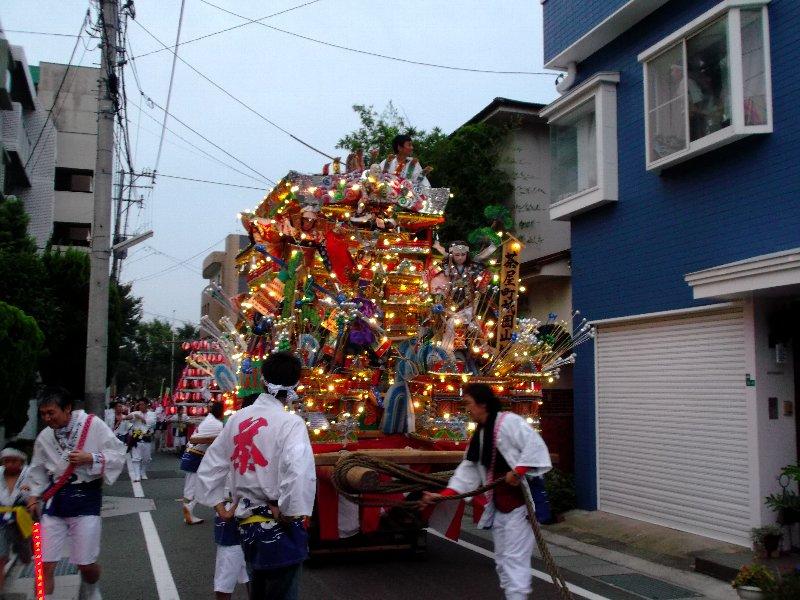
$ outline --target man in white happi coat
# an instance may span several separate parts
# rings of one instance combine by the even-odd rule
[[[237,518],[242,547],[251,575],[251,599],[277,598],[294,600],[298,597],[300,568],[308,553],[308,537],[304,520],[312,513],[316,489],[315,464],[306,425],[302,418],[286,410],[284,403],[294,401],[297,397],[294,391],[301,373],[301,362],[294,356],[283,351],[268,356],[261,367],[267,390],[252,405],[239,411],[230,417],[222,432],[209,448],[198,470],[197,498],[202,503],[213,507],[223,520]],[[225,502],[226,475],[231,472],[231,492],[234,504],[228,507]]]
[[[448,496],[468,492],[503,476],[504,481],[490,492],[487,498],[476,497],[472,505],[477,512],[485,505],[478,527],[492,529],[494,544],[496,569],[506,600],[525,600],[531,591],[531,559],[534,543],[534,536],[520,485],[528,485],[525,476],[541,476],[552,468],[549,452],[543,440],[522,417],[513,413],[500,411],[500,402],[487,384],[469,384],[462,389],[466,410],[478,425],[472,437],[465,457],[449,481],[446,489],[441,494],[425,493],[423,501],[431,504]]]
[[[28,476],[30,488],[29,509],[41,517],[45,588],[48,599],[53,595],[55,566],[61,558],[65,543],[69,544],[70,562],[77,565],[81,575],[80,599],[101,600],[99,587],[100,567],[98,560],[100,549],[101,525],[102,483],[113,484],[122,470],[125,460],[125,447],[101,419],[80,410],[73,410],[73,402],[68,392],[59,388],[47,388],[40,396],[39,409],[42,420],[47,425],[37,437]]]
[[[411,137],[405,134],[401,134],[394,137],[392,141],[392,147],[394,154],[389,156],[380,163],[380,167],[382,172],[391,174],[411,181],[414,187],[418,191],[423,188],[430,188],[430,184],[426,176],[426,172],[419,163],[417,159],[413,157],[413,141]]]
[[[137,410],[130,413],[124,419],[132,421],[130,446],[132,467],[132,481],[148,480],[146,471],[152,459],[152,445],[153,435],[156,423],[156,413],[150,409],[147,399],[143,398],[137,402]]]
[[[197,470],[209,446],[213,442],[223,429],[222,419],[224,412],[224,404],[220,402],[215,402],[210,405],[209,413],[199,425],[195,431],[186,450],[181,459],[181,468],[185,473],[185,479],[183,495],[183,514],[185,522],[190,525],[202,523],[203,519],[198,518],[192,513],[196,502],[196,492]]]
[[[27,456],[19,449],[8,444],[0,453],[0,522],[0,598],[5,582],[5,569],[12,549],[20,562],[26,564],[31,562],[31,519],[26,510],[29,494],[29,486],[27,482]]]

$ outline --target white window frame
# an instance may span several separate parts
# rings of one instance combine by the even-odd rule
[[[773,114],[769,25],[767,6],[771,0],[725,0],[672,34],[638,55],[638,61],[642,64],[643,74],[645,137],[645,162],[648,171],[656,171],[685,161],[753,134],[767,134],[773,132]],[[687,148],[656,160],[651,160],[650,121],[650,110],[648,92],[648,63],[679,45],[683,45],[683,61],[686,61],[686,40],[724,15],[728,16],[728,54],[732,112],[730,125],[694,141],[690,141],[688,107],[685,112]],[[760,8],[762,12],[763,39],[765,68],[765,99],[767,111],[766,123],[761,125],[745,125],[741,31],[741,10]]]
[[[619,72],[603,72],[595,75],[540,111],[540,116],[547,119],[548,125],[556,124],[589,101],[594,101],[596,135],[597,185],[550,203],[550,220],[569,220],[572,216],[602,205],[618,200],[617,112],[617,98],[616,87],[620,79]]]

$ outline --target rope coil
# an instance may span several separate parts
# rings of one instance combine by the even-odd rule
[[[338,493],[352,502],[365,506],[387,506],[418,510],[422,507],[421,501],[410,501],[380,500],[376,498],[364,498],[361,494],[380,495],[420,493],[426,491],[438,491],[446,486],[454,471],[422,473],[397,463],[357,452],[343,454],[334,467],[331,480]],[[539,550],[554,584],[563,600],[574,600],[572,595],[549,550],[536,517],[533,499],[525,478],[520,483],[522,488],[529,519]],[[393,478],[389,481],[374,481],[369,483],[367,489],[355,490],[348,480],[348,474],[353,468],[367,469]],[[496,487],[505,479],[501,478],[467,492],[444,497],[444,500],[461,500],[482,494]]]

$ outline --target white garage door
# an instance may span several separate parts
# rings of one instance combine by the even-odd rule
[[[722,310],[598,326],[596,342],[598,461],[598,495],[599,509],[736,543],[746,544],[750,525],[746,407],[744,326],[742,308],[731,307]]]

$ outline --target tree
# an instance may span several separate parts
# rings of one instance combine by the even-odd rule
[[[373,106],[354,105],[353,110],[358,115],[361,125],[358,129],[346,135],[338,142],[337,147],[350,151],[363,149],[368,159],[368,152],[374,148],[378,150],[378,155],[381,159],[393,152],[391,144],[393,138],[399,134],[406,134],[411,136],[414,141],[415,155],[423,165],[428,165],[437,145],[447,138],[438,127],[429,132],[416,128],[408,123],[399,113],[393,103],[389,103],[382,113],[378,113]]]
[[[439,229],[441,237],[447,241],[466,240],[472,231],[489,224],[484,210],[491,205],[505,204],[511,199],[514,188],[510,174],[501,168],[503,142],[509,133],[508,129],[484,123],[463,125],[451,134],[444,143],[438,144],[432,157],[434,169],[430,175],[432,186],[448,187],[453,195],[445,211],[445,222]]]
[[[33,240],[27,233],[28,217],[21,202],[11,197],[0,200],[0,282],[0,301],[16,307],[34,319],[44,337],[44,348],[39,357],[39,370],[44,384],[64,386],[80,399],[84,390],[89,278],[89,262],[87,254],[76,249],[56,250],[49,246],[39,255]],[[140,316],[140,299],[131,296],[131,286],[120,286],[112,282],[109,298],[109,361],[108,376],[110,380],[114,373],[121,339],[132,336]]]
[[[10,437],[17,434],[26,423],[29,403],[34,387],[39,359],[43,348],[44,336],[34,319],[19,309],[4,302],[0,302],[0,374],[0,396],[4,400],[0,405],[0,418],[5,426],[6,436]]]
[[[423,166],[434,167],[428,178],[433,186],[450,188],[453,194],[445,213],[446,221],[440,228],[440,234],[445,241],[466,240],[471,232],[489,223],[483,213],[487,206],[508,203],[513,192],[512,177],[501,168],[502,144],[511,129],[482,123],[464,125],[446,137],[438,127],[429,132],[410,126],[391,103],[380,114],[371,106],[353,105],[362,125],[339,140],[337,147],[350,150],[378,148],[380,158],[392,152],[391,139],[399,133],[406,133],[414,139],[415,155]]]

